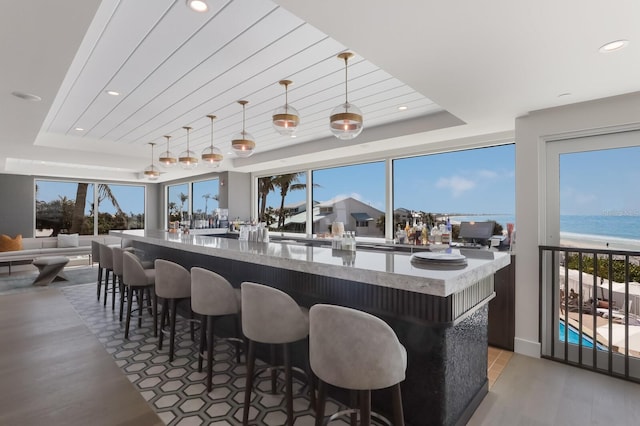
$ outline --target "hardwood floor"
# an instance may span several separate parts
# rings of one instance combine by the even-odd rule
[[[93,334],[80,319],[67,300],[59,291],[53,289],[41,291],[0,296],[0,425],[163,425],[158,417],[122,373]]]
[[[626,425],[637,424],[640,417],[640,385],[552,361],[513,354],[509,362],[471,419],[468,425],[609,425]]]

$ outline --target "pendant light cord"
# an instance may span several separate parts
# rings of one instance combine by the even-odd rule
[[[245,104],[242,105],[243,109],[243,127],[242,134],[243,140],[245,137],[245,133],[246,135],[245,128]]]
[[[214,119],[212,118],[211,118],[211,148],[213,151],[213,139],[214,123],[213,124]]]
[[[348,57],[346,57],[344,58],[345,64],[345,104],[348,104],[348,61]]]

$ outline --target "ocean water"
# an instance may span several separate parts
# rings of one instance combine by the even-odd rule
[[[560,231],[564,234],[577,234],[585,236],[592,235],[596,236],[620,238],[634,240],[640,240],[640,216],[630,216],[598,215],[587,216],[585,215],[560,215]],[[460,221],[484,221],[493,220],[499,223],[506,229],[506,223],[515,223],[515,216],[506,214],[502,215],[496,215],[458,216],[451,216],[451,220]]]

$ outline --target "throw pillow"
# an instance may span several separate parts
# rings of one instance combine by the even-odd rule
[[[13,251],[18,251],[23,249],[22,238],[21,234],[16,235],[16,237],[12,238],[9,236],[2,234],[0,237],[0,252]]]
[[[78,247],[79,245],[78,234],[59,234],[57,237],[57,247],[60,248]]]

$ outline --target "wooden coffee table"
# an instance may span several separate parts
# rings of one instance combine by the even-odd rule
[[[68,280],[64,274],[63,269],[69,261],[68,257],[60,256],[45,256],[43,257],[39,257],[33,260],[32,264],[38,268],[39,274],[33,283],[36,286],[46,286],[55,280]]]

